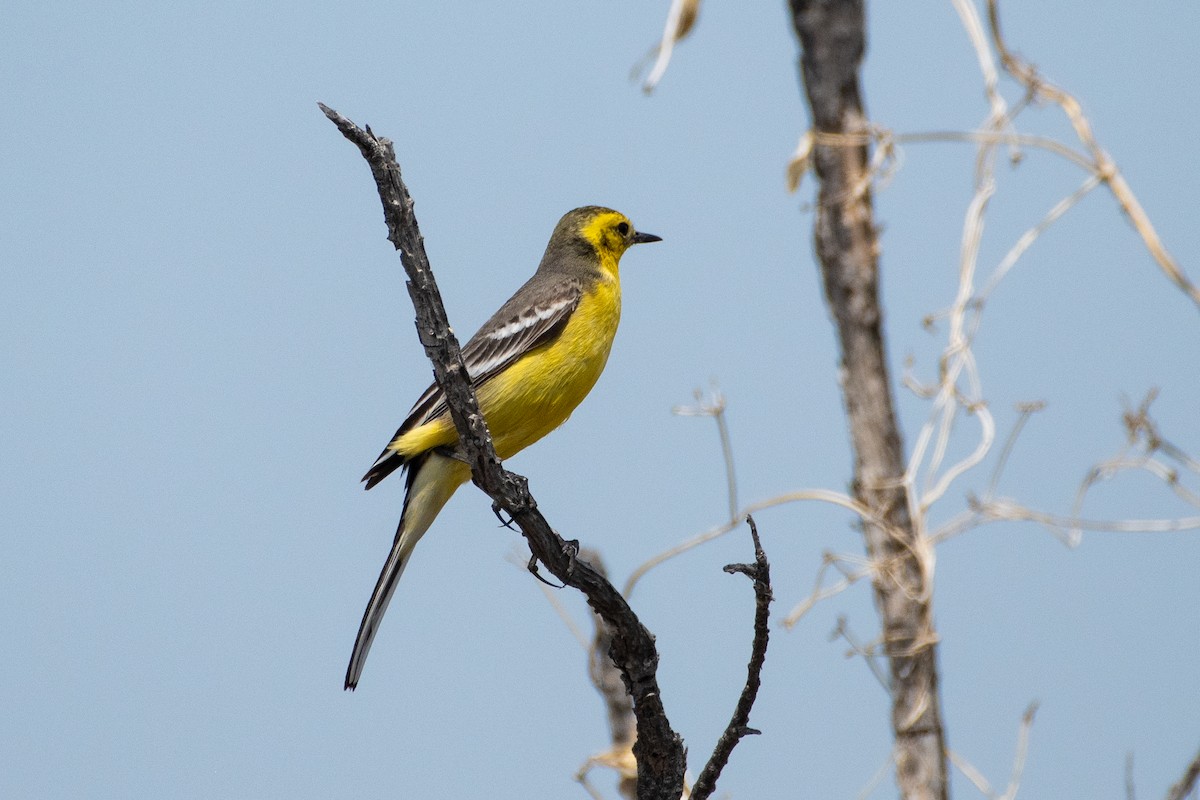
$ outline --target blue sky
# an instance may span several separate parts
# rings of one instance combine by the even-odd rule
[[[6,552],[0,563],[0,795],[7,797],[470,797],[584,797],[570,776],[607,738],[603,708],[587,681],[585,656],[531,578],[507,559],[524,551],[471,486],[458,493],[416,553],[377,640],[359,692],[344,694],[340,683],[363,606],[389,545],[402,498],[399,480],[364,494],[358,480],[430,377],[369,175],[358,154],[317,111],[318,100],[394,139],[452,321],[465,337],[530,274],[559,215],[578,204],[610,204],[665,240],[623,260],[624,320],[606,375],[566,427],[512,461],[557,529],[600,550],[620,580],[650,556],[725,519],[724,478],[714,425],[669,412],[715,381],[725,394],[744,503],[811,486],[844,491],[851,474],[833,339],[810,249],[812,179],[794,196],[784,190],[784,166],[806,124],[785,4],[708,3],[655,96],[644,97],[627,73],[660,33],[666,3],[433,4],[28,4],[9,13],[0,35],[2,296],[0,366],[5,378],[0,485]],[[948,743],[999,787],[1006,784],[1021,712],[1040,701],[1023,786],[1029,797],[1124,797],[1124,755],[1132,750],[1139,797],[1161,797],[1197,749],[1200,536],[1089,532],[1073,550],[1032,524],[1003,523],[952,540],[938,549],[936,602]],[[1154,415],[1172,442],[1200,453],[1197,309],[1163,278],[1107,194],[1097,190],[1038,241],[991,298],[975,348],[985,395],[1003,438],[1023,401],[1046,401],[1016,446],[999,493],[1065,515],[1087,470],[1122,446],[1121,410],[1158,386]],[[1010,43],[1078,98],[1178,260],[1198,279],[1194,194],[1198,5],[1172,0],[1148,13],[1132,4],[1055,2],[1004,9]],[[733,797],[854,797],[888,757],[887,698],[867,669],[827,636],[841,614],[862,640],[876,632],[868,587],[862,584],[820,605],[789,633],[776,628],[752,724],[764,733],[740,745],[718,788]],[[659,639],[664,702],[698,769],[729,716],[744,677],[753,607],[748,583],[719,568],[751,557],[748,536],[733,534],[661,567],[640,583],[633,604]],[[876,193],[890,358],[931,377],[946,331],[924,331],[921,318],[951,303],[974,152],[964,144],[909,145],[895,177]],[[972,129],[987,115],[975,60],[950,4],[872,4],[864,93],[873,121],[896,132]],[[777,619],[809,593],[823,553],[862,551],[848,514],[824,505],[790,504],[757,517],[774,570]],[[1074,167],[1032,150],[1019,168],[1002,167],[981,250],[984,270],[1083,177]],[[1165,518],[1198,513],[1144,476],[1104,484],[1084,505],[1089,518]],[[932,519],[944,521],[985,488],[993,460],[955,485]],[[902,424],[910,446],[929,406],[898,388]],[[1042,109],[1025,120],[1029,132],[1069,138],[1060,114]],[[950,452],[969,452],[975,427],[965,419]],[[979,796],[956,771],[956,796]],[[580,620],[582,603],[558,593]]]

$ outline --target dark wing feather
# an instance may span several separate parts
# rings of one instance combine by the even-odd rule
[[[462,351],[465,366],[476,390],[531,350],[557,338],[568,323],[582,296],[582,286],[576,281],[561,282],[551,288],[531,280],[498,311],[468,342]],[[435,382],[421,395],[392,439],[363,478],[368,490],[396,469],[404,465],[404,457],[390,449],[390,444],[406,432],[448,413],[443,394]]]

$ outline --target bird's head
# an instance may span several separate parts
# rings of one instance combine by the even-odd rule
[[[631,245],[661,241],[661,236],[638,232],[626,216],[609,208],[594,206],[587,206],[572,210],[563,216],[556,227],[547,249],[547,258],[553,253],[558,257],[567,253],[592,259],[598,258],[603,267],[614,272],[621,256]]]

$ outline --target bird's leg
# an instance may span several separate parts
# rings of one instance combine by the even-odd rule
[[[460,446],[447,446],[435,447],[433,451],[442,456],[456,460],[466,464],[470,463],[465,451]]]

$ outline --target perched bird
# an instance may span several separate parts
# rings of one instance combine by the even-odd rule
[[[461,352],[500,459],[507,459],[561,425],[590,391],[604,369],[620,319],[619,260],[631,245],[662,240],[658,236],[637,232],[628,217],[605,207],[587,206],[566,213],[556,225],[536,273],[471,338]],[[345,678],[345,689],[355,690],[378,626],[417,542],[458,487],[470,478],[470,469],[455,450],[459,439],[440,390],[435,383],[420,396],[402,425],[363,478],[368,490],[398,468],[407,469],[405,500],[395,539],[363,616]]]

